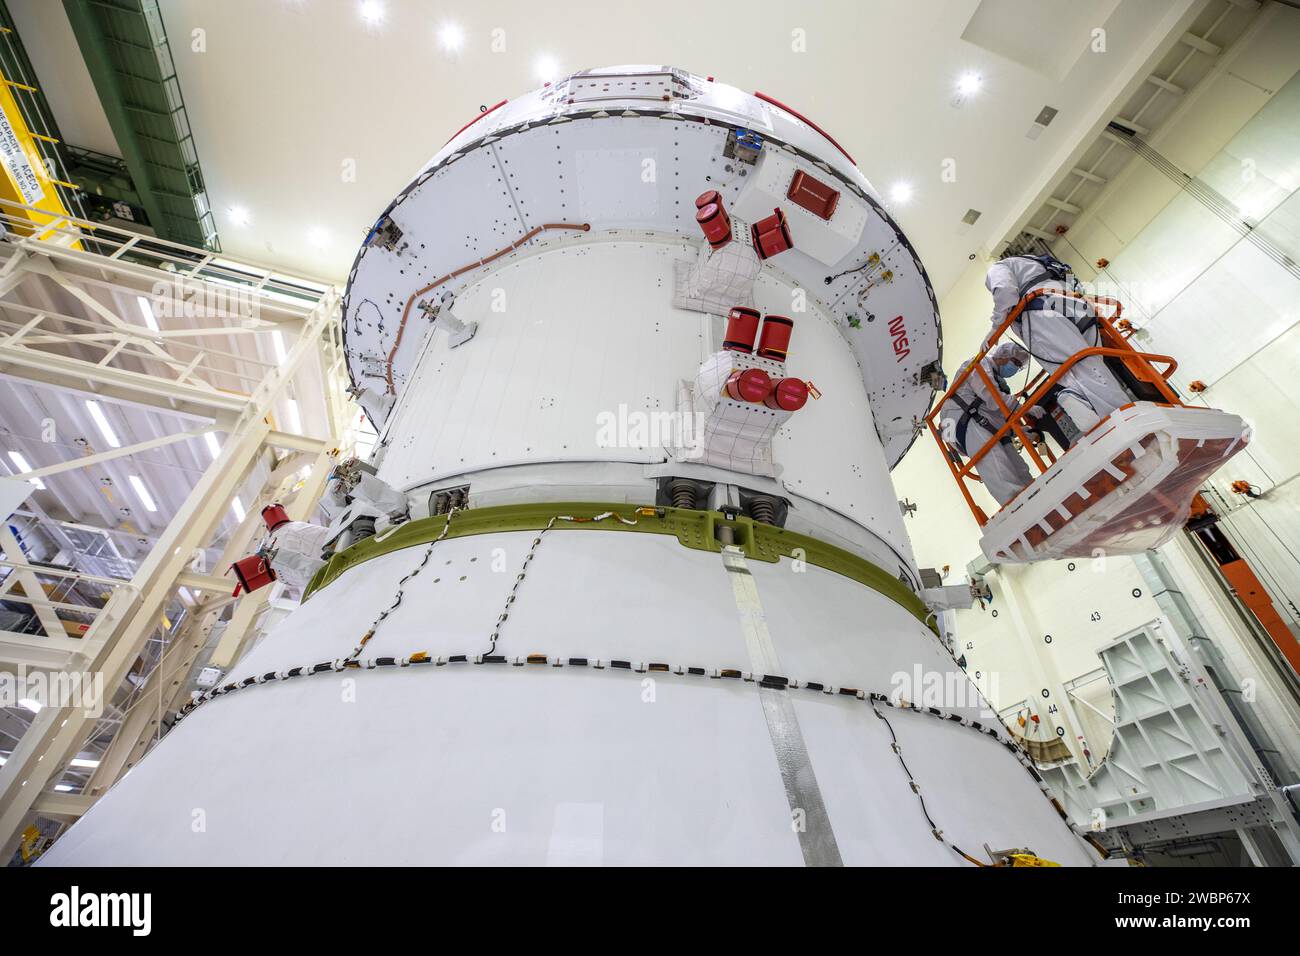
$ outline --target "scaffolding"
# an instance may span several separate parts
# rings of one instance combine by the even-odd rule
[[[22,633],[0,632],[0,671],[26,667],[101,677],[106,697],[102,714],[57,701],[39,709],[0,769],[0,844],[7,859],[33,821],[74,821],[162,735],[170,714],[188,701],[191,670],[201,654],[224,666],[236,660],[254,637],[271,598],[267,590],[235,598],[222,571],[260,537],[260,507],[281,500],[294,520],[310,519],[335,461],[350,440],[357,414],[347,395],[336,288],[195,248],[64,215],[26,236],[11,232],[0,246],[0,378],[23,387],[103,401],[147,418],[150,432],[164,431],[181,414],[200,426],[75,456],[12,476],[29,482],[103,466],[219,430],[227,439],[137,561],[129,579],[31,564],[16,541],[4,540],[3,600],[30,603],[39,624]],[[163,288],[188,303],[185,319],[149,327],[127,319],[119,302],[160,301]],[[300,397],[319,389],[321,406],[308,427],[276,427],[276,412],[297,386]],[[79,524],[51,519],[32,498],[21,515],[69,542]],[[51,595],[52,581],[99,588],[104,598],[94,607]],[[233,496],[249,489],[250,475],[264,478],[234,529],[225,529]],[[88,746],[97,755],[90,772],[67,776],[68,767]],[[0,202],[0,224],[24,219],[27,208]],[[195,553],[220,552],[208,572],[192,567]],[[204,303],[228,303],[233,292],[250,308],[234,313]],[[261,359],[270,338],[277,338],[275,361]],[[75,636],[67,627],[69,615],[86,624]],[[121,529],[87,528],[106,536]]]

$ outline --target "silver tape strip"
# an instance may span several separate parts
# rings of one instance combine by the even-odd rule
[[[803,827],[796,830],[806,866],[843,866],[841,856],[794,709],[794,704],[789,691],[759,686],[758,691],[791,811],[803,813]],[[764,674],[783,674],[765,619],[756,584],[748,569],[743,552],[734,547],[724,546],[722,555],[731,583],[752,668],[757,679]]]

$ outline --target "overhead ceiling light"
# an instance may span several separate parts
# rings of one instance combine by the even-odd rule
[[[73,767],[92,769],[97,768],[100,764],[100,760],[96,759],[82,758],[74,758],[68,764]]]
[[[122,447],[120,441],[110,425],[98,403],[92,400],[87,400],[85,404],[93,420],[107,443],[114,448]]]
[[[210,453],[214,459],[220,455],[220,446],[217,440],[214,432],[206,432],[203,437]]]
[[[43,704],[30,698],[25,698],[17,701],[18,706],[22,707],[33,713],[38,713],[43,708]]]
[[[438,40],[443,49],[449,52],[455,52],[463,46],[465,38],[463,32],[459,26],[454,23],[448,22],[443,24],[438,33]]]
[[[383,21],[384,15],[384,8],[380,0],[364,0],[360,3],[359,10],[361,18],[368,24],[377,24]]]
[[[279,330],[273,330],[271,334],[274,351],[277,361],[282,364],[285,362],[287,353],[283,336]]]
[[[238,521],[242,523],[245,519],[246,513],[245,509],[237,496],[232,501],[231,506],[233,511],[236,516]]]
[[[554,57],[545,54],[538,57],[535,64],[535,69],[537,77],[543,82],[548,83],[553,81],[557,76],[559,72],[559,66]]]
[[[158,324],[149,299],[143,296],[137,296],[137,301],[146,325],[153,331],[159,332],[160,328]]]
[[[298,403],[296,399],[290,398],[287,401],[289,423],[293,433],[298,434],[302,434],[302,425]]]
[[[71,786],[66,784],[56,784],[53,789],[57,792],[71,792],[75,789]]]
[[[960,77],[957,82],[957,92],[963,96],[969,96],[973,95],[979,91],[982,85],[982,78],[979,74],[971,72],[967,72]]]
[[[236,226],[242,227],[248,225],[250,221],[250,216],[247,210],[243,207],[236,206],[229,209],[228,214],[230,221]]]
[[[151,512],[157,512],[157,507],[154,500],[145,486],[141,478],[137,475],[129,475],[128,480],[146,509]]]
[[[8,453],[11,460],[18,469],[20,473],[25,473],[34,470],[22,454],[16,451],[11,451]],[[28,481],[40,490],[44,490],[47,486],[38,478],[29,478]]]
[[[898,182],[891,187],[890,196],[891,203],[904,204],[910,201],[913,196],[913,189],[910,183],[906,182]]]

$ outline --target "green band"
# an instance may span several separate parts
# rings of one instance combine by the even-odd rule
[[[783,557],[797,559],[847,577],[890,598],[928,626],[932,616],[915,593],[902,581],[864,558],[800,533],[757,522],[745,516],[728,517],[719,512],[665,507],[645,508],[624,504],[586,503],[532,503],[469,509],[457,512],[446,537],[451,538],[503,532],[540,531],[557,515],[588,518],[611,511],[637,523],[633,525],[616,521],[555,523],[553,531],[592,530],[621,533],[645,533],[675,536],[681,545],[696,550],[720,553],[722,548],[716,533],[719,527],[731,527],[734,543],[749,559],[775,563]],[[385,536],[365,538],[333,556],[308,584],[304,599],[353,567],[378,556],[430,543],[441,533],[448,520],[446,515],[410,521]]]

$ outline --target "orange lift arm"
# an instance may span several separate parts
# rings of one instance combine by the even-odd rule
[[[1232,592],[1257,620],[1296,673],[1300,676],[1300,645],[1273,603],[1271,597],[1249,564],[1237,551],[1224,534],[1217,529],[1218,516],[1202,495],[1197,495],[1193,503],[1191,516],[1186,529],[1200,544],[1215,562]]]

